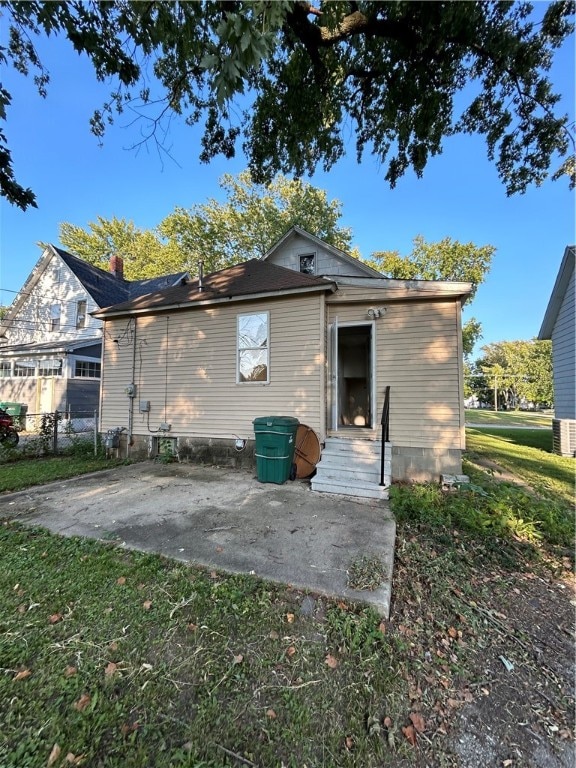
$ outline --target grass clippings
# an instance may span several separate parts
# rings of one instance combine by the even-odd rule
[[[365,555],[351,563],[348,569],[347,574],[348,587],[352,589],[361,591],[364,590],[373,591],[379,588],[386,577],[386,570],[381,558],[375,555]]]

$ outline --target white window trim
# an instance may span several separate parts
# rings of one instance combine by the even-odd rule
[[[270,312],[267,310],[261,311],[255,310],[251,312],[241,313],[237,315],[236,329],[235,350],[236,383],[243,386],[265,386],[270,384],[270,349],[271,345],[270,330]],[[239,336],[239,331],[240,319],[243,317],[255,316],[253,315],[266,315],[267,329],[267,344],[266,348],[267,354],[267,377],[265,381],[245,381],[240,378],[240,357]]]
[[[85,380],[100,380],[102,377],[102,367],[101,360],[97,358],[83,357],[75,357],[73,361],[72,360],[73,366],[72,374],[71,378],[77,378]],[[97,376],[76,376],[76,367],[77,363],[92,363],[100,365],[100,374]]]

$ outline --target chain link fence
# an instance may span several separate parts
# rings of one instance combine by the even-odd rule
[[[92,448],[95,456],[98,452],[99,443],[98,430],[98,411],[86,411],[62,412],[55,412],[32,414],[30,413],[14,418],[14,424],[19,432],[20,439],[18,448],[28,455],[62,454],[80,447],[87,452]]]

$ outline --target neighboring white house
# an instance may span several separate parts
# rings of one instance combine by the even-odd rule
[[[0,402],[15,402],[24,404],[30,413],[42,413],[57,410],[65,412],[92,412],[98,408],[101,372],[102,322],[90,316],[92,311],[165,287],[177,284],[187,277],[185,273],[147,280],[128,281],[123,278],[123,259],[114,255],[110,262],[110,272],[97,268],[61,249],[48,245],[0,323]]]
[[[553,421],[554,451],[562,455],[576,456],[576,360],[575,351],[576,347],[575,256],[575,246],[567,246],[562,260],[541,327],[538,338],[542,340],[551,338],[553,353],[554,403],[555,417]]]

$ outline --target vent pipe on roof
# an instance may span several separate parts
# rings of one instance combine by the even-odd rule
[[[203,291],[203,262],[201,259],[198,263],[198,289],[200,292]]]

